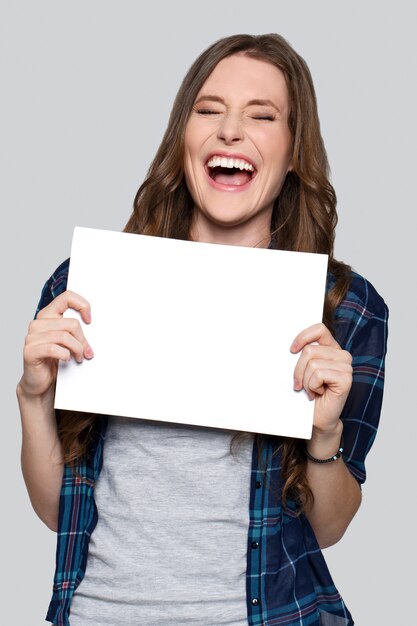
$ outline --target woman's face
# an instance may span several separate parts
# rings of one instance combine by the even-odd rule
[[[288,127],[289,97],[283,73],[270,63],[239,54],[226,58],[219,62],[198,93],[185,132],[184,160],[185,180],[194,202],[194,226],[199,240],[230,239],[231,230],[238,231],[244,246],[250,232],[254,236],[269,234],[274,201],[279,194],[290,165],[291,134]]]

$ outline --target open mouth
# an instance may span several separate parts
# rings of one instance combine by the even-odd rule
[[[206,170],[211,180],[212,180],[219,185],[225,185],[229,187],[240,187],[249,183],[257,173],[253,165],[244,159],[219,156],[213,156],[206,162]]]

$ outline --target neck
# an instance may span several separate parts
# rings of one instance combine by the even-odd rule
[[[253,224],[247,223],[225,226],[214,223],[208,220],[200,212],[193,220],[191,228],[191,240],[207,243],[212,243],[236,246],[263,248],[267,248],[271,240],[270,225],[270,219],[266,220],[261,223]]]

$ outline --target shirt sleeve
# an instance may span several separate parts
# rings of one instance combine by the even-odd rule
[[[375,439],[379,422],[382,405],[388,330],[387,331],[388,313],[388,308],[383,300],[368,282],[363,280],[366,285],[368,297],[362,307],[355,303],[356,313],[351,320],[350,333],[343,345],[352,354],[353,379],[352,386],[341,416],[344,425],[343,434],[343,458],[349,469],[361,485],[366,480],[365,459]]]
[[[40,310],[41,310],[47,306],[55,297],[66,290],[68,277],[69,265],[69,258],[60,265],[46,282],[42,290],[39,302],[35,314],[35,319]]]

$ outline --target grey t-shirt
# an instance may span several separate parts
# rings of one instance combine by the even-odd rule
[[[99,516],[98,524],[91,537],[85,577],[75,592],[70,611],[70,626],[174,626],[185,624],[204,626],[247,626],[246,591],[246,559],[249,516],[250,474],[253,436],[243,443],[234,455],[229,454],[232,431],[116,417],[109,420],[104,451],[103,468],[97,483],[95,495]]]

